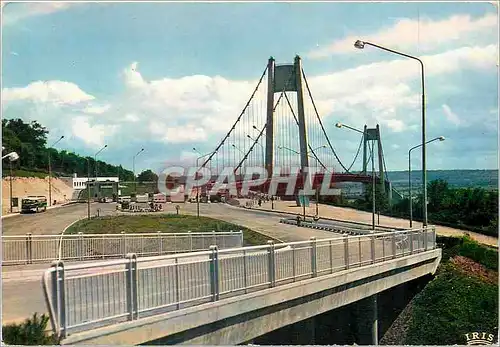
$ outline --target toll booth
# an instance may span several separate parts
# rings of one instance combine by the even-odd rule
[[[117,201],[119,190],[119,182],[109,181],[111,180],[101,181],[96,181],[91,179],[89,183],[88,183],[91,194],[91,199],[98,200],[105,198],[111,199],[115,202]]]

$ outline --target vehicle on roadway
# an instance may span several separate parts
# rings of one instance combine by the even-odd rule
[[[23,199],[22,198],[21,209],[21,213],[32,212],[46,211],[47,205],[47,198],[44,196],[29,196]]]
[[[167,202],[167,198],[165,194],[161,193],[157,193],[159,194],[154,194],[153,198],[153,202],[156,203],[165,203]]]

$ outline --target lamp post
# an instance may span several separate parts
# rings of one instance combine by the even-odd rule
[[[422,60],[416,57],[381,46],[365,41],[357,40],[354,44],[355,47],[359,49],[363,49],[365,45],[369,45],[391,53],[409,58],[418,61],[421,67],[421,94],[422,132],[421,130],[422,136],[422,172],[423,194],[423,226],[426,227],[427,225],[427,186],[426,157],[426,130],[425,107],[425,80],[424,65]]]
[[[417,148],[421,147],[426,144],[436,141],[437,140],[442,141],[446,140],[444,136],[440,136],[430,140],[425,143],[420,144],[409,149],[408,154],[408,175],[409,195],[409,202],[410,222],[410,228],[412,228],[412,216],[413,218],[412,209],[412,195],[411,174],[411,151]]]
[[[248,134],[247,133],[247,137],[255,143],[259,145],[261,147],[262,151],[262,162],[263,164],[261,165],[265,166],[265,154],[263,145],[256,141],[256,139],[255,139]]]
[[[144,148],[143,148],[138,152],[136,152],[138,153],[134,155],[133,160],[133,168],[134,184],[134,191],[137,195],[136,185],[136,181],[135,166],[135,158],[144,151]]]
[[[375,185],[375,176],[374,155],[374,144],[372,144],[371,154],[372,170],[372,230],[375,231],[375,221],[376,209],[376,205],[375,198],[376,200]],[[349,126],[339,122],[334,125],[338,128],[340,128],[344,127],[357,132],[363,134],[364,138],[366,136],[365,132],[355,128]]]
[[[10,213],[13,213],[12,198],[13,192],[12,194],[13,189],[12,185],[13,180],[12,163],[13,162],[19,159],[19,155],[15,152],[11,152],[6,155],[2,156],[2,160],[6,158],[10,159],[9,160],[10,176],[9,184],[10,184],[9,190],[10,198]],[[2,147],[2,151],[6,148]]]
[[[90,192],[90,159],[91,158],[87,157],[87,186],[86,184],[87,192],[87,217],[89,221],[91,219],[90,212],[90,201],[91,197]]]
[[[97,183],[98,171],[97,166],[97,161],[96,159],[98,154],[104,150],[104,149],[108,147],[107,143],[106,145],[103,146],[99,151],[95,153],[94,158],[95,172],[95,176],[94,187],[96,187]]]
[[[49,147],[48,152],[48,156],[49,174],[49,206],[53,205],[52,204],[51,187],[51,153],[50,149],[53,147],[60,141],[64,138],[64,135],[63,135],[55,142]]]
[[[196,179],[198,178],[199,162],[199,160],[214,153],[216,151],[205,154],[204,155],[195,148],[193,146],[193,151],[194,151],[200,154],[201,156],[196,159],[196,169],[197,167],[196,175]],[[197,211],[197,216],[199,219],[200,214],[199,187],[199,185],[197,185],[196,192]]]
[[[98,170],[97,165],[97,161],[96,159],[98,154],[104,150],[104,149],[108,147],[107,143],[106,145],[102,146],[104,147],[102,148],[96,153],[95,153],[94,157],[95,167],[95,177],[97,181]]]

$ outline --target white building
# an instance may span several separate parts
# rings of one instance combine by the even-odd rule
[[[75,173],[72,179],[72,186],[74,190],[78,190],[85,189],[88,181],[88,177],[78,177]],[[119,178],[117,177],[90,177],[91,182],[95,181],[100,182],[119,182]]]

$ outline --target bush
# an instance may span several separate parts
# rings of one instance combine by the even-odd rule
[[[42,314],[40,317],[36,312],[32,318],[26,319],[24,323],[18,324],[14,323],[3,326],[2,329],[3,343],[11,345],[50,345],[59,344],[54,335],[48,335],[46,331],[49,319],[48,315]]]
[[[473,240],[467,235],[460,237],[454,237],[438,236],[436,240],[439,247],[443,249],[442,263],[446,262],[450,258],[459,255],[469,258],[491,270],[498,271],[498,252],[497,250],[481,244]]]
[[[498,271],[498,252],[494,249],[481,245],[477,242],[473,240],[468,236],[463,236],[462,241],[458,254],[469,258],[483,265],[488,268],[493,270]]]
[[[498,325],[498,317],[497,313],[498,303],[498,285],[485,283],[478,279],[459,272],[452,264],[448,263],[443,265],[435,279],[429,283],[423,291],[414,298],[412,317],[404,344],[433,345],[442,345],[465,344],[465,334],[475,331],[494,332]]]

